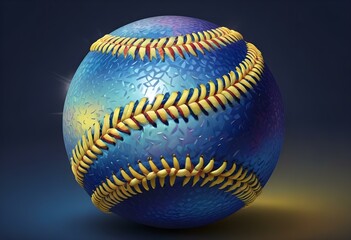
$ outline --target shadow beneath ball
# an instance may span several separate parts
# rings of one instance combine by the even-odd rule
[[[247,238],[260,237],[260,239],[274,239],[285,236],[287,233],[291,233],[292,229],[302,229],[304,224],[308,224],[303,211],[298,211],[294,209],[280,207],[262,206],[251,206],[232,215],[221,221],[202,227],[186,229],[161,229],[142,225],[126,220],[114,215],[106,216],[100,215],[95,218],[85,218],[85,226],[96,233],[98,232],[102,235],[105,235],[131,239],[138,238],[168,239],[189,238],[193,239],[214,238]]]

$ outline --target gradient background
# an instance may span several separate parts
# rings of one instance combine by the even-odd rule
[[[351,239],[351,173],[351,105],[351,48],[351,4],[347,1],[268,1],[203,1],[197,3],[176,1],[123,1],[84,1],[76,3],[48,1],[1,1],[1,105],[0,230],[0,239],[14,239],[131,238],[178,239],[229,238],[244,239]],[[160,230],[142,226],[123,220],[117,216],[100,213],[92,204],[89,197],[74,181],[63,145],[61,121],[65,94],[73,74],[95,40],[121,26],[132,21],[151,16],[171,14],[197,17],[237,30],[242,33],[246,40],[255,44],[262,52],[281,89],[284,99],[286,118],[286,137],[280,160],[276,169],[262,194],[253,205],[218,223],[201,228],[186,230]]]

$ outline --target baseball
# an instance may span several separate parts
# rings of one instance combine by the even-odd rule
[[[65,101],[63,116],[63,133],[65,145],[75,179],[91,197],[93,204],[103,212],[111,212],[141,224],[164,228],[187,228],[205,225],[224,218],[253,202],[265,186],[277,163],[283,139],[283,111],[281,95],[273,77],[257,47],[243,38],[237,31],[199,19],[177,16],[158,16],[144,19],[125,25],[95,41],[73,77]]]

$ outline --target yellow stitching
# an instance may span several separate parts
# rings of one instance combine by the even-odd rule
[[[108,149],[107,143],[115,144],[117,140],[123,140],[121,133],[130,134],[130,129],[139,130],[144,125],[150,124],[155,125],[158,118],[164,123],[167,123],[168,115],[176,121],[180,116],[186,118],[192,113],[195,118],[204,111],[208,112],[212,111],[212,107],[217,108],[221,105],[223,108],[228,102],[233,103],[240,98],[241,94],[238,89],[244,93],[248,92],[242,83],[247,75],[254,76],[258,82],[263,71],[263,58],[252,44],[247,44],[248,50],[253,57],[254,61],[250,69],[246,69],[237,67],[235,74],[232,70],[228,75],[224,75],[221,79],[217,79],[218,86],[222,85],[218,82],[225,81],[226,88],[222,87],[222,91],[216,90],[213,82],[208,82],[210,90],[208,95],[204,84],[200,84],[200,88],[194,88],[192,95],[187,103],[186,100],[189,96],[189,90],[182,91],[188,97],[186,98],[179,97],[184,102],[178,106],[176,100],[179,92],[171,93],[164,106],[161,105],[166,95],[158,94],[152,104],[148,104],[143,111],[143,109],[148,99],[142,98],[136,107],[136,109],[133,113],[135,103],[131,102],[124,107],[121,117],[119,119],[120,107],[116,108],[113,114],[112,123],[112,127],[110,124],[110,116],[106,115],[103,121],[102,130],[100,133],[100,123],[96,122],[93,126],[93,134],[91,130],[87,131],[87,136],[82,137],[72,152],[71,162],[72,166],[72,171],[78,183],[83,186],[84,175],[86,174],[96,156],[102,154],[102,149]],[[151,181],[152,188],[156,184]],[[187,174],[185,171],[178,174]],[[89,160],[83,159],[85,155]],[[255,72],[255,75],[249,73]]]
[[[145,54],[150,61],[154,58],[156,58],[156,52],[158,52],[162,61],[166,55],[174,61],[176,56],[183,58],[185,58],[186,53],[196,56],[198,55],[194,50],[196,49],[203,54],[205,54],[203,47],[208,51],[219,47],[218,45],[225,46],[243,39],[242,35],[236,31],[230,30],[224,27],[220,27],[220,28],[208,30],[201,32],[186,34],[185,36],[167,37],[157,39],[133,38],[114,36],[108,34],[99,39],[90,46],[90,51],[96,51],[108,54],[110,53],[113,55],[118,54],[118,56],[123,55],[124,57],[131,56],[134,60],[137,55],[143,61],[145,57]],[[148,53],[146,49],[147,45],[150,48]],[[183,42],[185,37],[187,39],[185,43]]]
[[[192,37],[193,35],[194,41],[194,42],[198,42],[199,40],[199,35],[198,37],[197,33],[191,33]]]
[[[226,189],[225,191],[230,193],[248,205],[253,202],[260,193],[262,188],[256,175],[252,172],[247,177],[248,170],[243,171],[242,165],[238,170],[234,162],[228,171],[226,170],[227,164],[225,160],[219,168],[214,169],[214,159],[209,160],[211,161],[203,168],[204,159],[201,155],[197,165],[193,168],[192,160],[187,154],[184,168],[179,168],[179,163],[175,155],[173,155],[173,168],[170,167],[165,158],[161,155],[161,161],[164,169],[158,169],[153,161],[149,156],[148,161],[151,171],[150,173],[140,160],[136,168],[129,166],[128,168],[133,176],[133,178],[128,175],[122,168],[120,172],[124,180],[120,181],[114,173],[112,176],[113,182],[109,178],[95,189],[91,197],[92,201],[96,207],[105,212],[109,212],[112,207],[121,202],[135,195],[142,193],[142,189],[149,192],[149,184],[155,189],[157,179],[161,187],[164,187],[168,180],[170,186],[174,186],[176,177],[183,178],[182,186],[184,186],[193,180],[192,186],[195,186],[198,182],[202,181],[201,188],[210,182],[209,187],[213,187],[219,184],[218,190]]]
[[[204,31],[205,40],[207,40],[211,39],[211,35],[210,35],[208,30],[206,31]]]

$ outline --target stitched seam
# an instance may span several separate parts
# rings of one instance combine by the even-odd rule
[[[202,113],[207,114],[220,108],[225,109],[226,105],[232,105],[236,102],[240,101],[241,96],[246,94],[248,89],[253,89],[253,85],[257,85],[264,68],[263,58],[260,53],[253,44],[247,42],[247,54],[245,59],[236,68],[236,72],[232,71],[228,74],[216,79],[216,85],[211,81],[206,85],[200,84],[198,88],[194,88],[192,91],[185,89],[182,93],[178,92],[174,92],[170,94],[158,94],[152,104],[148,103],[147,98],[143,98],[139,101],[135,102],[131,102],[124,107],[117,107],[113,113],[105,115],[102,125],[98,122],[89,129],[72,151],[71,164],[72,171],[78,183],[83,187],[84,176],[97,158],[98,155],[102,155],[102,150],[108,150],[108,144],[115,145],[117,141],[123,141],[122,134],[130,134],[132,130],[140,130],[146,125],[150,124],[156,127],[156,121],[159,120],[164,124],[168,124],[168,119],[172,119],[176,121],[180,118],[187,120],[190,115],[195,118]]]
[[[218,168],[214,169],[214,159],[211,159],[208,164],[204,167],[204,157],[200,156],[196,166],[193,164],[189,155],[186,156],[185,164],[184,168],[180,168],[179,162],[176,156],[173,154],[173,167],[169,166],[169,162],[162,155],[160,159],[163,168],[159,169],[155,164],[151,157],[148,159],[149,169],[140,161],[138,161],[138,169],[128,166],[130,174],[120,168],[122,178],[120,179],[114,174],[95,189],[91,197],[93,204],[98,208],[104,212],[110,212],[111,208],[127,199],[139,194],[144,190],[148,191],[156,188],[156,179],[162,188],[166,184],[166,178],[169,178],[169,186],[174,186],[177,177],[184,178],[182,186],[187,185],[193,178],[192,187],[201,181],[201,187],[209,183],[209,187],[220,185],[219,189],[222,189],[230,193],[248,205],[253,202],[260,193],[262,188],[257,176],[252,172],[250,173],[241,166],[237,166],[235,162],[230,166],[229,170],[225,171],[227,167],[227,161],[224,161]]]
[[[243,39],[242,35],[239,32],[223,27],[218,28],[199,32],[194,32],[189,34],[172,37],[167,37],[155,39],[147,38],[136,38],[115,36],[108,34],[99,39],[90,46],[90,51],[95,51],[103,53],[126,57],[131,56],[134,60],[137,56],[143,61],[145,57],[150,61],[154,58],[160,57],[163,62],[166,55],[174,61],[177,56],[185,59],[186,54],[189,55],[198,56],[198,53],[205,54],[205,50],[209,52],[228,45]]]

